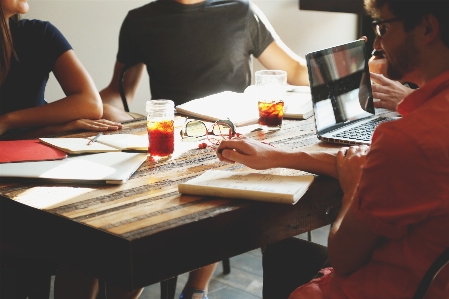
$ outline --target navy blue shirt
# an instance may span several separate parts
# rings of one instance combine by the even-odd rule
[[[118,61],[125,64],[145,63],[150,79],[152,99],[168,99],[173,100],[177,106],[187,101],[223,91],[229,91],[242,92],[251,82],[251,55],[258,57],[274,39],[265,25],[253,10],[248,0],[209,0],[191,5],[185,5],[172,0],[157,0],[129,12],[122,25],[119,41]]]
[[[48,22],[36,20],[22,20],[17,23],[10,21],[11,32],[14,45],[19,61],[12,57],[10,70],[6,79],[0,87],[0,115],[10,112],[27,108],[30,108],[46,104],[44,97],[45,86],[56,61],[62,54],[71,49],[71,46],[58,29]]]

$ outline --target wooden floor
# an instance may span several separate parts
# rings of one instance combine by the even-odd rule
[[[260,249],[257,249],[231,258],[231,273],[224,276],[221,262],[217,267],[209,286],[209,299],[255,299],[262,298],[262,254]],[[145,288],[139,299],[160,299],[160,284],[155,284]],[[312,232],[312,241],[323,245],[327,245],[327,236],[330,228],[327,226]],[[177,291],[176,289],[175,299],[179,298],[180,293],[188,278],[188,273],[178,276]],[[307,239],[307,234],[297,236],[303,239]],[[53,299],[53,291],[50,298]]]

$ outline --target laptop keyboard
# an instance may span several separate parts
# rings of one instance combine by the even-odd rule
[[[340,133],[332,135],[335,137],[345,138],[352,139],[360,141],[367,141],[367,142],[371,141],[372,135],[376,127],[381,123],[387,122],[393,120],[392,118],[388,118],[381,117],[374,119],[367,122],[363,124],[359,125]]]

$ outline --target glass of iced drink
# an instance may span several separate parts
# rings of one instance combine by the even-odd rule
[[[280,70],[263,70],[255,72],[255,77],[256,93],[258,101],[259,117],[258,123],[261,128],[268,130],[276,130],[281,129],[284,111],[284,100],[287,82],[287,72]]]
[[[162,158],[169,157],[174,151],[174,103],[170,100],[152,100],[146,102],[147,122],[147,127],[149,142],[148,152],[149,156],[152,160],[157,161]]]

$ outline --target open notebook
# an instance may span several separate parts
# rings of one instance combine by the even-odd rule
[[[147,134],[143,135],[125,134],[109,134],[107,135],[102,135],[94,142],[88,145],[89,141],[96,136],[92,136],[87,138],[40,138],[39,140],[43,143],[68,153],[71,154],[94,153],[105,152],[132,151],[148,152],[148,138]]]
[[[147,154],[143,153],[113,152],[83,155],[71,156],[63,160],[14,163],[5,163],[1,164],[0,181],[6,180],[11,181],[29,181],[59,183],[81,183],[104,184],[124,184],[146,159]]]

